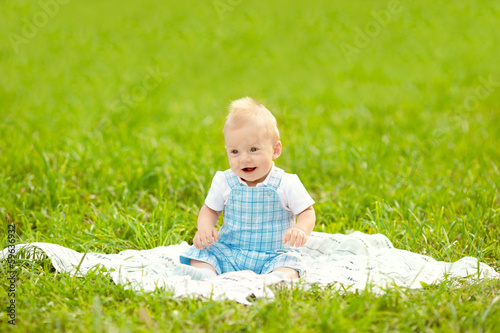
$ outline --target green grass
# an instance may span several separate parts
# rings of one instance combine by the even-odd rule
[[[55,9],[45,23],[40,2],[7,0],[0,3],[0,190],[1,248],[7,245],[7,224],[15,224],[17,242],[52,242],[80,251],[115,253],[125,249],[144,249],[191,240],[196,230],[196,218],[215,171],[229,168],[223,148],[222,126],[229,101],[248,95],[261,99],[278,118],[284,150],[276,165],[299,176],[316,201],[317,231],[384,233],[396,247],[451,262],[470,255],[500,271],[500,149],[500,65],[499,4],[488,1],[404,1],[379,30],[374,30],[361,44],[359,34],[377,22],[372,13],[386,10],[390,1],[234,1],[220,13],[211,1],[71,1]],[[500,324],[499,280],[472,284],[449,281],[417,291],[394,288],[381,296],[369,292],[339,293],[335,289],[305,291],[276,289],[277,301],[256,300],[254,305],[174,299],[165,291],[140,296],[96,273],[80,279],[53,272],[49,264],[21,262],[18,270],[17,331],[437,331],[494,331]],[[5,309],[8,303],[7,279],[0,280],[1,330],[9,329]],[[343,45],[355,46],[357,52],[346,55]],[[31,31],[24,27],[35,19],[39,23]],[[6,266],[1,264],[1,276],[6,276]]]

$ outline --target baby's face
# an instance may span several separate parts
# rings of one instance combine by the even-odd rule
[[[263,182],[269,173],[272,167],[272,160],[278,157],[281,153],[281,144],[278,140],[275,144],[270,136],[257,125],[245,125],[232,129],[228,129],[225,134],[226,149],[231,170],[238,176],[244,180],[249,186],[256,186],[256,184]]]

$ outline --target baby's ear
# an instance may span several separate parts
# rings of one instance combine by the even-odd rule
[[[281,154],[282,150],[282,146],[281,141],[278,140],[274,148],[273,159],[274,159],[278,158]]]

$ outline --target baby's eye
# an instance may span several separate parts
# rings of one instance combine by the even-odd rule
[[[238,150],[232,150],[231,153],[234,154],[238,154]]]
[[[251,147],[251,152],[256,152],[258,149],[254,147],[252,149]]]

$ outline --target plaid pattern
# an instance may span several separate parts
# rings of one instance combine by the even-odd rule
[[[280,184],[284,171],[278,168],[274,168],[268,182],[267,186],[259,187],[248,187],[241,184],[237,176],[230,169],[224,172],[231,190],[230,195],[224,210],[224,223],[220,231],[219,242],[211,245],[210,249],[198,250],[193,246],[181,256],[181,263],[189,264],[189,258],[209,263],[215,268],[218,274],[241,270],[251,270],[259,274],[266,274],[279,267],[290,267],[302,272],[301,260],[297,250],[291,250],[289,244],[282,244],[282,238],[286,230],[294,225],[294,217],[293,213],[284,209],[276,191]]]

